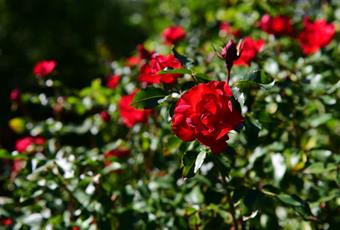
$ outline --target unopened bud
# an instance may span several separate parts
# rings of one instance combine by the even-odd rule
[[[232,40],[230,40],[221,51],[221,57],[224,59],[227,66],[229,72],[232,67],[234,62],[235,61],[240,57],[242,50],[243,46],[243,43],[242,39],[236,46],[236,43]]]

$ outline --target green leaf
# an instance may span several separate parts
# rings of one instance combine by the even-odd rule
[[[188,58],[185,56],[177,52],[178,51],[174,48],[173,47],[172,51],[176,59],[177,59],[182,63],[180,64],[184,65],[188,64],[193,62]]]
[[[245,75],[243,80],[252,81],[259,84],[268,84],[273,82],[273,79],[267,74],[264,71],[260,70],[257,70],[250,72]]]
[[[132,106],[139,108],[153,108],[157,106],[158,105],[158,101],[168,95],[167,94],[167,93],[161,89],[160,88],[148,87],[144,89],[143,89],[136,94],[132,103]]]
[[[196,160],[197,154],[195,151],[188,151],[183,155],[182,160],[182,172],[183,176],[188,177],[192,177],[194,174],[193,166],[194,166]]]
[[[337,169],[337,165],[334,163],[330,163],[326,164],[321,162],[317,162],[312,164],[305,169],[304,172],[308,174],[315,174],[326,173],[330,171],[336,170]]]
[[[12,155],[4,149],[0,149],[0,160],[1,158],[5,159],[9,159],[13,160],[20,159],[24,160],[29,158],[27,156],[22,154]]]
[[[186,69],[164,69],[166,70],[162,70],[157,73],[159,74],[192,74],[192,72],[190,70]]]
[[[266,74],[261,70],[257,70],[249,73],[244,76],[243,79],[235,83],[234,85],[242,90],[242,91],[252,89],[260,89],[258,88],[268,89],[272,88],[275,84],[275,80],[273,78]]]
[[[198,81],[200,82],[207,83],[211,81],[211,80],[207,75],[203,74],[196,74],[195,76]]]
[[[287,206],[292,208],[304,218],[304,219],[309,220],[316,221],[317,219],[312,213],[311,211],[308,203],[297,196],[295,195],[284,194],[282,193],[276,196],[276,198],[280,201]]]
[[[277,198],[282,202],[290,206],[299,206],[300,204],[300,202],[296,200],[291,196],[287,194],[280,194],[276,196],[278,197]]]
[[[194,173],[197,173],[200,168],[204,162],[206,155],[206,150],[205,152],[204,150],[200,152],[197,157],[195,162]]]

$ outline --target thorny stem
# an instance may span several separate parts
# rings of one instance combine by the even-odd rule
[[[230,70],[231,69],[227,68],[227,82],[229,86],[230,74]]]
[[[228,203],[230,207],[230,210],[232,217],[234,228],[234,230],[238,230],[238,224],[236,216],[236,211],[234,202],[233,202],[230,189],[228,188],[228,184],[224,176],[223,175],[222,170],[218,162],[217,163],[217,159],[214,159],[214,161],[217,166],[219,170],[220,175],[222,179],[222,183],[226,191],[227,199],[228,199]],[[241,225],[242,227],[242,222]],[[229,81],[229,78],[228,79]]]

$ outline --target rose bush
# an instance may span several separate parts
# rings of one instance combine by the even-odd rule
[[[338,46],[338,3],[330,1],[315,3],[305,1],[287,2],[231,1],[227,3],[214,0],[200,1],[188,1],[185,6],[176,1],[147,0],[141,12],[126,16],[127,21],[141,28],[149,37],[137,42],[135,50],[121,58],[108,52],[98,38],[98,70],[90,84],[74,88],[62,80],[69,73],[62,67],[66,64],[62,58],[47,63],[37,62],[34,73],[38,78],[32,77],[31,66],[26,77],[34,83],[34,87],[16,87],[6,99],[12,103],[12,113],[8,120],[10,140],[6,143],[0,139],[0,155],[2,166],[0,170],[0,228],[9,229],[337,229],[339,206],[339,113],[337,102],[340,94],[338,57],[340,53]],[[38,58],[33,49],[29,52],[38,61],[47,57]],[[167,26],[174,24],[184,26],[174,29]],[[74,73],[80,70],[75,66]]]

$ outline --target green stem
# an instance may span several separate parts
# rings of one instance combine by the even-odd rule
[[[234,202],[231,195],[231,190],[230,190],[227,182],[224,176],[223,177],[223,172],[218,161],[214,156],[213,158],[215,163],[219,170],[220,175],[222,179],[222,183],[226,191],[226,195],[227,195],[228,202],[230,209],[230,214],[231,212],[234,228],[234,230],[238,230],[238,224],[236,216],[236,211]],[[242,222],[241,225],[242,227]]]

